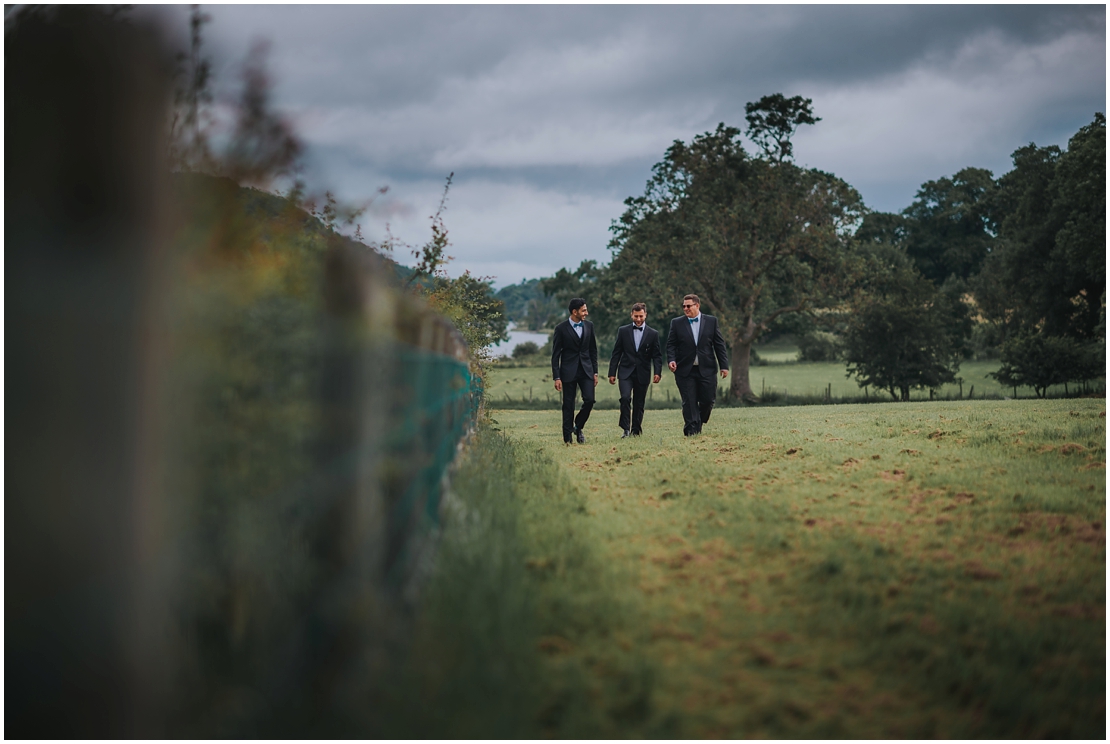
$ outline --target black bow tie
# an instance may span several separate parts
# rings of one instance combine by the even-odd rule
[[[638,326],[634,326],[634,330],[637,331],[642,331],[644,330],[643,327]]]

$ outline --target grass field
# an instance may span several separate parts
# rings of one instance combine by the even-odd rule
[[[494,411],[493,424],[463,466],[460,499],[445,526],[445,544],[430,597],[437,597],[428,636],[438,640],[436,659],[468,652],[459,708],[471,716],[455,735],[714,737],[1105,737],[1105,406],[1102,400],[952,402],[717,410],[700,438],[683,438],[679,411],[649,411],[643,438],[619,441],[616,425],[591,418],[587,445],[562,446],[556,411]],[[507,701],[483,717],[491,698]]]
[[[866,392],[854,380],[846,378],[844,363],[779,363],[751,367],[750,381],[755,392],[777,403],[789,403],[791,399],[816,399],[824,397],[827,386],[831,385],[831,397],[834,401],[862,399]],[[538,407],[558,407],[562,394],[554,390],[549,367],[499,368],[495,365],[487,376],[487,402],[493,408],[512,408],[526,402]],[[1014,389],[1004,387],[985,375],[998,369],[998,363],[989,361],[968,361],[961,364],[960,375],[964,381],[962,389],[963,396],[974,395],[975,399],[1012,397]],[[650,386],[647,408],[680,407],[680,399],[673,374],[665,368],[661,382]],[[619,404],[619,388],[602,378],[595,393],[599,408],[616,408]],[[941,386],[938,397],[956,399],[961,393],[960,385]],[[867,394],[872,400],[891,401],[889,392],[870,389]],[[911,397],[918,400],[929,399],[929,391],[913,391]],[[1064,395],[1064,385],[1048,389],[1050,395]],[[1019,396],[1033,398],[1033,390],[1019,388]],[[722,399],[729,380],[718,380]],[[602,372],[607,374],[608,364],[606,360],[602,365]]]

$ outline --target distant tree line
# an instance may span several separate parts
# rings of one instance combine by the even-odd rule
[[[1014,169],[996,179],[989,170],[968,167],[951,176],[922,184],[913,203],[899,214],[869,213],[857,234],[878,255],[890,256],[891,276],[902,277],[862,296],[845,332],[847,360],[872,384],[898,387],[907,398],[907,387],[931,387],[954,380],[960,358],[969,355],[1000,359],[1001,367],[993,376],[1006,386],[1029,386],[1042,398],[1050,386],[1086,381],[1103,376],[1105,349],[1105,118],[1101,112],[1070,139],[1067,150],[1030,144],[1013,152]],[[934,352],[915,366],[921,375],[898,374],[894,365],[878,361],[898,342]],[[890,323],[902,313],[917,322]]]
[[[497,291],[495,296],[504,303],[504,312],[508,321],[521,328],[531,331],[538,331],[552,326],[560,320],[565,310],[553,295],[546,293],[541,279],[522,279],[521,283],[506,286]]]
[[[885,389],[897,400],[908,400],[910,391],[956,382],[961,360],[971,357],[1000,359],[996,378],[1005,385],[1031,387],[1042,397],[1049,386],[1087,381],[1103,376],[1105,350],[1105,118],[1100,112],[1071,138],[1066,150],[1030,144],[1013,152],[1014,169],[996,179],[990,171],[973,167],[922,185],[912,204],[898,214],[870,211],[853,187],[831,174],[793,164],[791,138],[799,126],[817,124],[809,99],[774,94],[747,105],[747,136],[761,151],[751,155],[740,143],[741,130],[722,124],[687,143],[675,141],[655,167],[642,195],[625,200],[626,212],[612,224],[611,261],[607,266],[590,260],[546,278],[501,289],[499,297],[528,299],[515,305],[516,320],[537,328],[553,323],[570,296],[587,297],[599,333],[612,335],[634,301],[646,301],[655,318],[680,314],[679,299],[689,291],[702,296],[703,310],[722,319],[733,362],[730,394],[755,402],[748,375],[752,344],[771,333],[795,333],[804,359],[843,359],[859,385]],[[553,317],[536,290],[555,303]]]

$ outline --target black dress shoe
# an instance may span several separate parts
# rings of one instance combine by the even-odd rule
[[[623,429],[621,438],[628,438],[632,435],[631,434],[629,430],[624,430]]]
[[[578,444],[585,444],[585,438],[583,432],[579,429],[575,428],[575,433]]]

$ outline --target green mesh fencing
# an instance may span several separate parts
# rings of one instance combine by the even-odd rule
[[[398,368],[405,371],[391,389],[390,427],[381,451],[391,467],[405,469],[405,485],[393,484],[395,492],[388,518],[386,562],[389,580],[395,583],[401,580],[409,560],[414,539],[438,526],[443,477],[457,450],[458,445],[474,416],[480,391],[475,385],[468,364],[449,356],[400,343],[395,352]]]
[[[9,281],[9,383],[20,395],[8,414],[5,646],[8,684],[6,733],[16,738],[267,738],[337,733],[326,726],[365,716],[380,667],[372,661],[405,644],[413,607],[405,602],[421,547],[434,541],[447,470],[478,409],[482,385],[468,370],[466,344],[450,322],[396,282],[396,268],[287,199],[219,177],[160,169],[172,80],[162,77],[168,53],[143,28],[86,6],[60,6],[58,12],[24,13],[7,31],[9,127],[24,146],[10,156],[5,232]],[[74,106],[98,115],[73,118]]]

